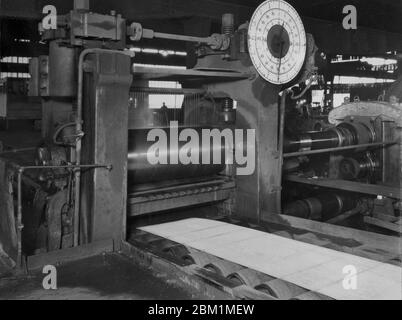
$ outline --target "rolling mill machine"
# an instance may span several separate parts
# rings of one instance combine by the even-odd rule
[[[285,139],[284,149],[286,153],[285,180],[291,184],[313,186],[317,195],[288,204],[284,210],[285,214],[301,218],[344,224],[353,217],[357,219],[356,224],[368,229],[372,227],[377,231],[392,234],[400,234],[400,150],[400,107],[391,103],[379,102],[360,102],[356,103],[346,103],[330,113],[329,118],[332,126],[322,131],[305,133],[298,136]]]
[[[42,97],[43,112],[42,127],[43,144],[30,155],[5,154],[3,173],[4,189],[14,186],[7,177],[16,175],[16,192],[8,195],[7,222],[13,227],[5,233],[9,236],[4,242],[17,252],[20,259],[24,250],[28,255],[71,247],[107,239],[114,239],[116,243],[125,238],[127,218],[207,204],[219,204],[218,214],[228,215],[233,212],[235,203],[238,215],[258,222],[266,212],[279,212],[281,154],[278,148],[278,125],[265,125],[278,117],[277,99],[281,83],[292,78],[274,79],[272,84],[259,77],[248,52],[248,29],[246,24],[236,30],[232,14],[225,15],[222,20],[222,33],[203,38],[160,33],[144,28],[138,23],[129,24],[119,15],[103,15],[91,13],[88,8],[77,8],[66,15],[58,17],[58,28],[54,30],[41,30],[43,41],[49,42],[49,55],[31,59],[31,72],[30,95]],[[150,129],[160,128],[168,133],[169,122],[174,120],[179,124],[179,131],[189,127],[199,130],[203,128],[228,128],[257,129],[257,168],[253,175],[235,178],[224,158],[221,165],[150,165],[146,154],[153,143],[146,141]],[[196,67],[187,70],[163,69],[135,65],[135,56],[128,43],[154,38],[167,38],[195,43],[198,60]],[[269,49],[280,59],[292,48],[288,65],[297,58],[289,71],[297,74],[304,67],[301,79],[308,76],[314,59],[315,46],[311,37],[308,44],[301,38],[296,48],[289,47],[289,38],[298,36],[274,28],[270,34]],[[171,95],[184,97],[182,108],[172,114],[167,108],[152,110],[150,101],[154,95]],[[173,81],[181,84],[180,88],[151,88],[151,81]],[[209,150],[199,150],[200,159],[218,149],[224,151],[223,141],[212,142]],[[169,155],[178,154],[181,144],[169,150]],[[282,34],[286,35],[286,48],[281,48]],[[17,195],[17,205],[14,211],[12,195]],[[313,56],[304,64],[306,52]],[[303,28],[301,22],[294,27]],[[303,59],[295,55],[296,49]],[[284,77],[295,77],[286,73]]]
[[[285,111],[287,98],[297,99],[288,88],[308,81],[316,72],[315,63],[319,56],[312,34],[306,34],[302,21],[296,11],[284,1],[266,1],[258,8],[249,22],[236,27],[232,14],[223,15],[221,32],[205,38],[161,33],[127,21],[120,15],[113,12],[109,15],[94,13],[77,1],[74,10],[58,18],[57,30],[41,29],[42,39],[49,44],[49,55],[33,58],[30,64],[30,95],[42,98],[42,143],[30,151],[2,153],[0,163],[0,239],[4,249],[19,267],[35,268],[53,254],[60,260],[66,250],[85,247],[95,250],[107,242],[117,251],[125,249],[130,238],[144,237],[144,232],[136,230],[138,221],[143,225],[149,217],[174,217],[192,217],[198,208],[207,208],[207,217],[213,219],[232,218],[259,228],[271,224],[312,232],[330,230],[327,226],[360,214],[364,219],[363,223],[396,232],[400,207],[400,109],[387,103],[364,103],[344,105],[330,113],[331,127],[320,132],[310,132],[291,137],[284,137],[286,124]],[[149,164],[149,153],[153,144],[147,139],[154,128],[165,133],[169,142],[173,121],[179,134],[187,128],[199,133],[203,130],[255,130],[256,142],[244,148],[255,154],[255,171],[250,175],[236,175],[236,170],[242,165],[225,162],[226,148],[223,135],[219,141],[212,140],[195,151],[200,159],[212,159],[212,153],[221,153],[221,164]],[[197,64],[191,69],[158,68],[136,64],[131,45],[145,39],[169,39],[193,43],[197,58]],[[212,263],[201,254],[193,255],[179,250],[186,261],[217,269],[223,262]],[[259,283],[250,280],[249,276],[221,270],[222,274],[244,284],[256,284],[276,280],[269,277]],[[186,142],[169,143],[168,153],[170,158],[176,157]],[[293,191],[300,185],[311,187],[304,198]],[[271,294],[275,283],[262,287],[260,291]],[[291,296],[312,295],[296,288]],[[170,108],[168,101],[175,101],[175,109]]]

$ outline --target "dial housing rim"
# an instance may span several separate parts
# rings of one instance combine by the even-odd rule
[[[248,44],[250,57],[255,68],[262,78],[271,83],[276,84],[283,84],[288,83],[295,79],[303,67],[305,60],[307,48],[307,39],[303,23],[297,11],[289,4],[282,0],[269,0],[264,2],[256,9],[250,22],[248,33]],[[279,57],[277,48],[275,57],[272,49],[272,42],[270,47],[268,41],[269,36],[275,28],[279,30],[283,27],[289,39],[288,48],[285,48],[286,55]],[[279,35],[283,42],[286,37]]]

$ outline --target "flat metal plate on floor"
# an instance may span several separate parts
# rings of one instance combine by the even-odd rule
[[[400,267],[309,244],[254,230],[218,221],[203,219],[188,219],[180,221],[141,228],[141,230],[207,253],[237,264],[289,282],[306,289],[340,300],[402,300],[402,268]]]

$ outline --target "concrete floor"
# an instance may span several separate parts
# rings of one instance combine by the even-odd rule
[[[57,268],[58,276],[58,290],[45,291],[42,286],[42,282],[45,275],[41,274],[37,274],[28,278],[12,279],[8,278],[0,279],[0,300],[121,300],[184,300],[199,299],[196,295],[178,288],[173,280],[166,282],[147,271],[135,266],[126,258],[117,254],[108,254],[66,264]]]

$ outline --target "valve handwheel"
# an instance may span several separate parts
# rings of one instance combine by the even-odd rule
[[[306,52],[307,42],[305,30],[301,19],[296,10],[289,4],[282,0],[268,0],[261,4],[254,13],[249,25],[248,36],[248,43],[250,56],[254,66],[262,78],[273,84],[285,84],[295,79],[303,67],[306,56]]]

